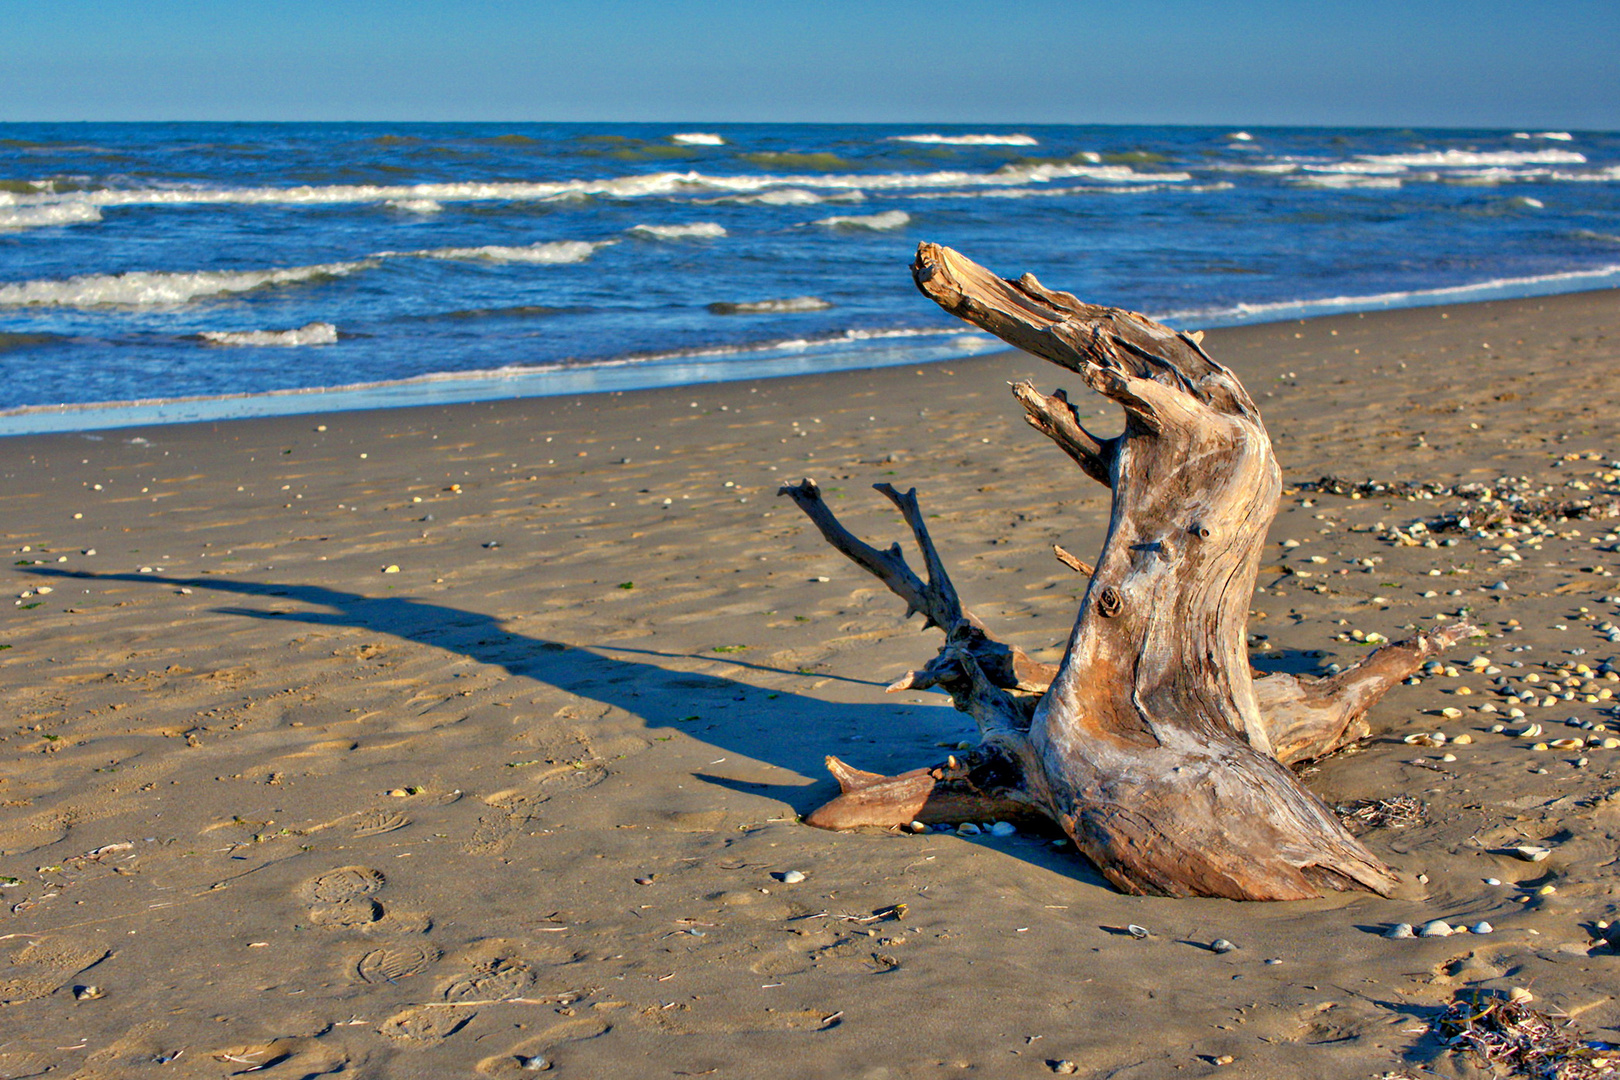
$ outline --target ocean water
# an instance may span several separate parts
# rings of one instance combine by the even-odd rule
[[[1029,271],[1090,301],[1129,307],[1187,328],[1620,285],[1620,133],[1148,127],[776,125],[183,124],[0,124],[0,433],[80,429],[126,423],[622,389],[769,374],[935,361],[995,350],[1000,344],[950,319],[914,290],[907,268],[918,240],[941,241],[1010,276]]]

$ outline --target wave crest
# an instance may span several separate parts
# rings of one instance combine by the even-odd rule
[[[299,328],[283,331],[261,330],[237,332],[207,331],[200,333],[201,338],[211,344],[225,346],[296,347],[335,344],[338,340],[338,331],[334,324],[316,321]]]
[[[905,211],[891,210],[872,215],[858,216],[834,216],[817,220],[814,224],[831,228],[861,229],[879,231],[897,229],[909,224],[912,218]]]
[[[137,271],[120,274],[91,274],[56,280],[47,279],[0,285],[0,307],[70,307],[75,308],[176,306],[200,297],[242,293],[268,287],[299,284],[341,277],[379,265],[377,258],[362,260],[266,270],[234,271],[164,272]]]
[[[720,224],[707,222],[689,224],[663,225],[638,224],[626,231],[653,239],[668,240],[703,238],[719,238],[727,235],[726,231]]]

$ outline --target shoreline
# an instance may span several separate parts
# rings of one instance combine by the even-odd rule
[[[0,437],[193,422],[214,422],[269,416],[303,416],[419,406],[487,403],[500,400],[625,392],[953,361],[1004,351],[1005,346],[972,327],[958,329],[849,331],[828,338],[786,341],[755,347],[719,347],[581,363],[434,373],[393,380],[254,392],[28,406],[0,410]],[[1502,302],[1543,300],[1549,297],[1620,291],[1612,286],[1553,292],[1534,291],[1560,280],[1620,277],[1620,265],[1598,269],[1411,292],[1253,305],[1207,312],[1189,311],[1159,316],[1168,325],[1213,331],[1353,315]]]
[[[890,773],[934,762],[971,733],[939,694],[882,692],[938,644],[773,492],[813,475],[852,531],[881,546],[904,531],[871,482],[913,486],[963,599],[1000,637],[1047,661],[1060,655],[1081,586],[1050,554],[1053,542],[1087,558],[1101,547],[1109,496],[1024,423],[1007,380],[1067,387],[1102,435],[1118,423],[1070,374],[1023,354],[660,389],[0,438],[10,593],[0,650],[13,721],[0,730],[0,1020],[0,1075],[206,1076],[273,1062],[267,1073],[519,1077],[540,1056],[561,1076],[672,1075],[842,1077],[1047,1076],[1056,1061],[1123,1080],[1304,1075],[1341,1080],[1415,1072],[1484,1076],[1427,1034],[1434,1011],[1462,993],[1530,987],[1539,1007],[1573,1016],[1579,1037],[1620,1044],[1609,925],[1620,921],[1612,874],[1620,749],[1549,750],[1492,727],[1518,707],[1553,736],[1620,733],[1603,666],[1620,666],[1618,521],[1567,521],[1429,547],[1392,542],[1390,530],[1455,509],[1455,501],[1331,496],[1304,486],[1322,476],[1490,484],[1507,475],[1564,495],[1620,489],[1620,293],[1600,291],[1212,329],[1203,346],[1241,377],[1265,417],[1285,483],[1249,625],[1257,668],[1312,671],[1362,654],[1352,631],[1398,637],[1466,608],[1489,635],[1446,656],[1460,671],[1394,689],[1373,711],[1365,746],[1315,765],[1305,781],[1330,806],[1411,794],[1419,820],[1366,828],[1361,838],[1414,885],[1394,901],[1349,894],[1269,905],[1122,896],[1051,838],[818,832],[794,821],[831,794],[824,754]],[[1386,940],[1389,926],[1433,920],[1494,927],[1490,936]],[[1535,864],[1511,854],[1526,843],[1552,850]],[[1445,748],[1403,741],[1441,730]],[[1477,651],[1499,675],[1467,670]]]

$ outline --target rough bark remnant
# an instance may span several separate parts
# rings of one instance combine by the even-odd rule
[[[876,485],[902,512],[921,554],[927,582],[908,567],[899,544],[879,552],[843,529],[811,480],[783,488],[837,549],[874,575],[947,637],[937,657],[889,689],[941,687],[980,724],[981,745],[940,765],[889,778],[827,759],[843,793],[808,817],[811,824],[829,828],[1040,815],[1057,823],[1111,882],[1128,893],[1289,900],[1314,896],[1324,887],[1390,893],[1397,880],[1285,766],[1328,753],[1368,733],[1364,714],[1385,691],[1473,629],[1461,623],[1378,650],[1348,670],[1327,680],[1278,675],[1255,679],[1248,663],[1245,634],[1249,601],[1280,491],[1280,473],[1257,409],[1238,379],[1201,349],[1201,335],[1174,331],[1133,312],[1091,305],[1043,286],[1031,275],[1004,281],[950,249],[923,243],[912,270],[919,289],[954,314],[1080,376],[1088,387],[1124,408],[1125,431],[1106,440],[1087,431],[1062,390],[1047,396],[1025,381],[1012,387],[1030,422],[1113,494],[1109,531],[1095,568],[1058,549],[1060,559],[1091,577],[1064,658],[1055,669],[997,641],[962,605],[928,534],[915,493]]]

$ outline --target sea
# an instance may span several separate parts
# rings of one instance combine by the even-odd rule
[[[918,241],[943,242],[1008,277],[1032,271],[1048,285],[1191,329],[1349,312],[1620,286],[1620,134],[1610,132],[1018,125],[82,123],[0,125],[0,434],[644,388],[806,372],[947,361],[1004,347],[947,316],[915,290],[907,270]]]

